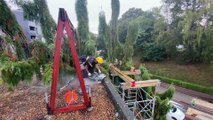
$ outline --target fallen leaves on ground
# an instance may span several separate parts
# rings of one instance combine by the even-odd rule
[[[3,120],[38,120],[45,119],[43,118],[47,115],[46,106],[46,105],[44,101],[44,95],[45,91],[37,90],[40,92],[35,92],[35,90],[30,90],[33,88],[26,86],[24,86],[17,88],[13,91],[7,91],[5,87],[1,86],[0,87],[0,119]],[[48,119],[52,120],[113,120],[115,119],[114,114],[115,116],[115,109],[109,98],[107,93],[103,85],[101,84],[97,84],[92,87],[92,102],[93,110],[89,112],[85,110],[69,112],[68,113],[64,113],[53,115]]]

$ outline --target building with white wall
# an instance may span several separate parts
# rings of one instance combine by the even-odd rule
[[[38,23],[34,21],[30,21],[26,19],[24,19],[24,14],[22,9],[15,9],[17,10],[13,10],[13,12],[19,24],[22,28],[23,32],[25,33],[28,40],[28,43],[31,43],[33,40],[38,39],[42,40],[43,38],[42,31],[39,23]]]

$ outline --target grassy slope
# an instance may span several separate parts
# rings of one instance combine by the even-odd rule
[[[193,65],[195,64],[187,65],[179,65],[172,61],[165,61],[161,62],[144,62],[145,66],[149,69],[150,73],[154,74],[168,77],[176,79],[185,81],[202,85],[207,86],[213,86],[213,66],[201,64],[199,64]],[[139,63],[138,60],[138,59],[135,58],[134,61],[136,61],[135,64],[137,67]]]

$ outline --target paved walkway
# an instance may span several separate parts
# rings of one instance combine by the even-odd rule
[[[176,90],[176,91],[172,99],[174,101],[179,103],[180,104],[181,104],[186,107],[185,109],[189,108],[187,107],[192,107],[191,104],[191,103],[194,97],[195,98],[196,98],[204,100],[209,102],[213,102],[213,96],[206,94],[183,88],[175,86]],[[156,88],[157,92],[162,92],[166,91],[169,86],[169,84],[163,83],[162,83]],[[201,106],[194,106],[193,108],[197,109],[206,113],[213,114],[213,108],[211,109],[206,108]]]

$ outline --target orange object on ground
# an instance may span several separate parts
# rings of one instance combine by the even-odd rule
[[[78,98],[78,94],[73,90],[72,91],[68,91],[66,92],[64,97],[67,104],[73,104],[77,102]]]

